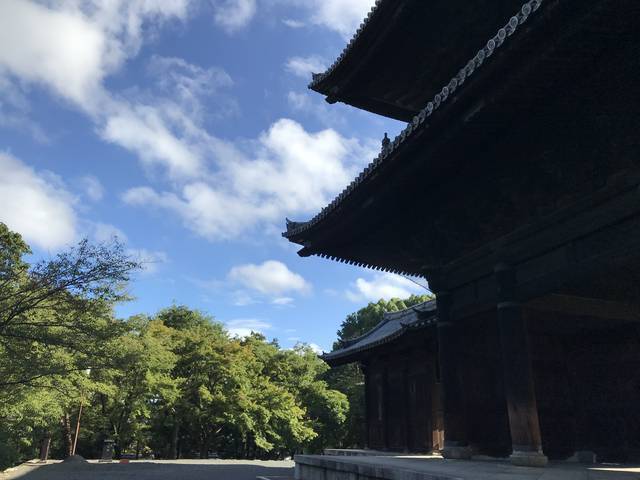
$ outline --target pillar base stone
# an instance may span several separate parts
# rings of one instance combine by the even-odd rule
[[[467,446],[447,446],[445,445],[441,452],[442,456],[447,459],[471,459],[473,453],[471,447]]]
[[[548,463],[548,459],[542,452],[534,451],[514,451],[509,458],[511,463],[511,464],[519,466],[538,467],[545,467]]]

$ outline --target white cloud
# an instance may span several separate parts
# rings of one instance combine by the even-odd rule
[[[285,67],[287,71],[297,76],[310,80],[312,73],[323,73],[327,68],[327,62],[319,56],[314,55],[306,57],[293,57],[288,59]]]
[[[56,11],[30,1],[18,0],[3,0],[0,5],[0,65],[13,74],[24,79],[43,84],[47,86],[71,101],[83,104],[98,87],[106,68],[102,61],[107,55],[107,40],[103,31],[74,8],[63,11]]]
[[[98,201],[102,199],[104,195],[104,187],[96,176],[89,175],[80,178],[80,183],[86,195],[90,200],[94,201]]]
[[[273,260],[269,260],[259,265],[253,264],[248,264],[236,266],[231,269],[228,275],[229,280],[251,290],[258,292],[264,295],[272,295],[279,296],[287,292],[305,293],[311,290],[311,285],[300,275],[289,270],[287,266],[281,262]]]
[[[324,353],[324,349],[318,345],[314,343],[309,343],[308,345],[316,354],[320,354]]]
[[[121,66],[126,59],[136,54],[141,45],[144,26],[150,23],[161,23],[171,18],[185,19],[189,0],[154,1],[150,0],[115,0],[108,2],[85,0],[68,0],[47,6],[27,0],[3,0],[0,4],[0,69],[25,80],[43,85],[87,111],[95,113],[104,99],[105,93],[102,86],[103,78]]]
[[[262,320],[256,319],[237,319],[226,322],[225,326],[230,336],[243,338],[249,336],[252,332],[264,334],[265,331],[272,328],[271,324]]]
[[[220,69],[199,67],[177,58],[154,57],[148,70],[157,80],[155,87],[147,90],[132,88],[124,92],[112,92],[105,85],[106,79],[137,54],[143,43],[158,27],[171,20],[185,20],[189,10],[190,0],[67,0],[43,4],[27,0],[0,0],[0,78],[13,84],[40,85],[87,114],[101,138],[135,153],[146,169],[160,169],[171,181],[169,190],[161,191],[142,186],[131,190],[122,197],[130,204],[154,207],[175,212],[189,229],[210,240],[232,239],[257,228],[272,232],[285,215],[308,215],[324,206],[377,151],[377,147],[341,136],[332,128],[311,133],[292,120],[280,119],[257,139],[233,143],[216,138],[203,128],[200,102],[232,84],[230,77]],[[218,19],[229,26],[240,25],[255,12],[255,1],[216,1]],[[317,6],[314,15],[325,15],[329,6]],[[221,112],[234,108],[232,103],[221,101]],[[308,4],[301,2],[295,6],[307,8]]]
[[[306,24],[302,21],[294,19],[287,18],[282,20],[282,23],[291,28],[297,29],[298,28],[303,28]]]
[[[168,255],[163,251],[129,247],[126,250],[126,254],[141,265],[142,273],[149,274],[157,273],[161,265],[167,263],[169,259]],[[129,242],[127,235],[120,229],[114,225],[100,222],[90,222],[89,234],[92,240],[99,243],[110,243],[116,240],[124,244]]]
[[[290,297],[278,297],[274,299],[273,299],[271,303],[275,305],[284,306],[292,305],[294,301],[294,299]]]
[[[237,290],[232,293],[232,302],[234,306],[244,307],[245,306],[255,304],[260,302],[252,296],[247,292],[243,290]]]
[[[11,229],[21,234],[27,242],[46,249],[58,249],[74,241],[77,237],[76,228],[77,221],[74,205],[75,200],[64,187],[58,177],[48,172],[38,172],[7,153],[0,153],[0,221],[4,222]]]
[[[359,25],[364,19],[370,9],[374,4],[376,0],[265,0],[265,3],[277,4],[289,7],[296,7],[303,11],[305,17],[304,21],[298,20],[293,20],[293,25],[288,25],[297,28],[304,25],[317,25],[337,32],[346,39],[350,38],[355,32]]]
[[[255,15],[257,7],[256,0],[213,0],[214,12],[214,22],[229,32],[233,32],[246,26]]]
[[[93,224],[91,229],[92,237],[96,242],[101,243],[108,243],[116,239],[122,242],[126,243],[128,240],[127,235],[120,229],[113,225],[99,222]]]
[[[296,112],[312,116],[325,126],[334,126],[346,123],[344,119],[337,110],[333,108],[324,101],[318,96],[313,96],[306,93],[301,93],[290,91],[287,96],[288,103],[292,110]]]
[[[111,93],[104,85],[105,79],[120,68],[125,61],[138,53],[144,38],[161,25],[172,19],[182,20],[186,18],[191,0],[113,0],[106,2],[95,0],[68,0],[43,4],[25,0],[3,0],[0,4],[0,85],[3,91],[14,84],[42,86],[87,114],[105,140],[116,143],[138,154],[145,164],[159,164],[168,169],[171,175],[197,175],[201,158],[189,145],[195,102],[198,96],[210,93],[214,87],[207,88],[205,82],[210,81],[218,88],[229,81],[220,70],[193,67],[182,60],[157,58],[152,64],[157,68],[165,68],[162,77],[175,86],[165,102],[153,102],[153,108],[137,98],[130,99]],[[15,115],[9,119],[0,112],[0,122],[23,120]],[[164,87],[161,80],[157,88]]]
[[[48,143],[50,140],[49,136],[37,122],[30,118],[31,108],[23,87],[11,81],[0,73],[0,127],[5,128],[9,128],[21,132],[29,134],[35,140],[40,143]]]
[[[352,288],[345,293],[348,299],[355,302],[372,301],[374,302],[383,299],[399,298],[403,299],[408,297],[413,294],[426,294],[426,290],[407,278],[398,275],[387,273],[381,274],[376,274],[369,280],[362,278],[358,278],[352,286]]]
[[[156,273],[161,265],[168,262],[168,255],[162,251],[152,251],[145,249],[135,249],[131,248],[127,250],[127,254],[135,261],[140,262],[142,269],[142,271],[149,274]]]
[[[101,132],[103,139],[115,143],[135,152],[147,166],[159,165],[167,168],[169,175],[173,178],[196,177],[201,170],[202,166],[202,159],[197,151],[189,143],[180,138],[170,129],[159,108],[143,105],[132,106],[123,103],[113,115],[109,116]]]
[[[311,0],[306,2],[311,10],[311,21],[317,24],[336,31],[341,34],[344,38],[350,38],[355,32],[359,25],[364,19],[371,8],[374,4],[376,0]]]
[[[153,77],[160,93],[173,100],[180,108],[188,113],[189,117],[201,120],[205,113],[202,104],[202,99],[210,99],[215,97],[217,110],[215,117],[228,115],[237,111],[238,107],[235,101],[226,96],[222,95],[223,91],[233,86],[234,82],[226,71],[217,67],[206,68],[187,62],[183,59],[174,57],[165,57],[154,55],[149,62],[147,69],[149,74]],[[208,103],[207,115],[211,115],[211,102]]]
[[[215,22],[228,31],[233,32],[248,25],[257,12],[257,4],[266,7],[277,5],[290,9],[296,8],[302,11],[302,19],[293,19],[289,17],[282,19],[283,23],[292,28],[300,28],[307,25],[317,25],[337,32],[345,38],[350,38],[355,32],[358,26],[366,16],[369,10],[374,4],[376,0],[259,0],[213,0]]]
[[[288,119],[280,119],[255,141],[250,143],[248,155],[231,144],[209,136],[202,148],[209,148],[211,161],[215,163],[214,173],[203,176],[203,180],[184,183],[177,191],[158,192],[148,187],[133,188],[123,195],[124,201],[132,205],[149,206],[169,210],[179,215],[187,227],[202,236],[211,240],[233,239],[258,226],[266,226],[276,222],[280,224],[285,215],[309,214],[323,207],[355,174],[375,154],[376,148],[373,142],[363,144],[354,139],[344,138],[331,128],[310,134],[298,123]]]
[[[323,354],[325,350],[317,344],[313,343],[310,343],[302,341],[296,337],[291,337],[286,340],[292,341],[296,341],[293,347],[289,349],[300,355],[305,354],[309,349],[317,355]]]

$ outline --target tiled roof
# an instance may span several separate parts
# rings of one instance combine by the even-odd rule
[[[382,321],[375,327],[364,335],[345,342],[345,347],[325,354],[321,357],[328,362],[344,358],[363,351],[368,350],[383,344],[389,343],[402,335],[407,331],[411,329],[422,328],[435,323],[436,315],[436,303],[434,299],[404,310],[397,312],[385,313]]]
[[[383,150],[334,200],[309,221],[305,222],[295,222],[287,221],[287,231],[282,234],[286,239],[301,233],[317,224],[338,207],[358,186],[375,173],[385,163],[391,160],[399,146],[412,137],[415,132],[427,127],[426,120],[432,116],[447,100],[453,93],[462,88],[465,82],[478,69],[506,42],[508,38],[538,10],[545,0],[530,0],[525,3],[516,15],[512,16],[504,27],[500,28],[497,32],[473,58],[466,63],[458,72],[413,119],[407,126],[391,143],[388,148]],[[349,45],[355,41],[367,22],[365,20]],[[374,15],[381,0],[378,0],[369,15],[368,20]],[[348,46],[336,62],[339,63],[350,47]],[[336,67],[335,63],[323,76]]]

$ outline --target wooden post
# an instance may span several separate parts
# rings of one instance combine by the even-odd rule
[[[460,355],[460,330],[451,316],[451,295],[443,281],[442,273],[438,271],[429,271],[426,275],[430,289],[436,294],[437,314],[437,332],[440,375],[442,389],[441,394],[444,422],[444,445],[442,449],[442,454],[445,458],[466,459],[471,458],[471,450],[468,445],[467,424],[463,393],[460,378],[461,374]]]
[[[516,271],[506,264],[499,264],[494,268],[497,288],[497,310],[504,378],[504,383],[513,452],[510,458],[512,464],[528,466],[546,466],[548,459],[542,452],[541,437],[526,326],[522,311],[522,305],[517,301],[516,286]]]
[[[413,422],[415,421],[410,418],[410,401],[409,397],[410,393],[409,378],[409,360],[406,359],[403,365],[402,378],[403,398],[404,402],[403,423],[403,436],[405,445],[404,448],[404,452],[409,452],[411,444],[410,435],[410,429]]]
[[[383,428],[384,450],[389,450],[389,398],[388,375],[388,359],[385,359],[385,364],[382,377],[382,400]]]
[[[370,398],[371,392],[368,365],[364,362],[360,363],[360,368],[363,374],[364,380],[364,414],[365,418],[364,447],[367,450],[370,446],[371,411],[372,402],[374,399]]]

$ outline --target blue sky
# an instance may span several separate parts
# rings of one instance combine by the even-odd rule
[[[305,221],[322,208],[375,156],[385,130],[395,136],[402,124],[339,104],[331,105],[306,88],[311,71],[322,71],[336,58],[374,0],[1,0],[0,5],[0,220],[22,234],[34,249],[36,258],[52,255],[84,237],[103,242],[117,234],[132,255],[147,265],[129,287],[136,300],[118,308],[118,314],[152,313],[175,302],[206,311],[238,335],[255,329],[289,347],[300,340],[329,350],[343,317],[374,300],[425,292],[406,279],[315,258],[299,259],[296,247],[280,237],[285,217]]]

